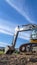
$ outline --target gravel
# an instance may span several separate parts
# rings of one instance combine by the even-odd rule
[[[26,55],[25,53],[17,54],[13,53],[15,54],[9,55],[5,55],[7,54],[0,55],[0,65],[37,65],[37,54],[33,55],[35,54],[31,55]]]

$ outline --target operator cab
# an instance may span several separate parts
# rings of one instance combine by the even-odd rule
[[[37,51],[37,28],[33,29],[32,32],[30,42],[31,44],[32,42],[33,51]]]
[[[33,43],[37,43],[37,28],[36,28],[32,30],[30,42]]]

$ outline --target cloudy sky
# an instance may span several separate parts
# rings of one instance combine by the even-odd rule
[[[11,45],[13,37],[14,31],[16,30],[14,30],[16,26],[21,25],[28,24],[32,23],[37,24],[37,0],[0,0],[0,46],[3,47],[4,45],[4,47],[8,45]],[[22,44],[28,42],[30,37],[30,32],[25,33],[27,32],[22,32],[24,33],[19,33],[19,35],[17,41],[16,47],[18,47]]]

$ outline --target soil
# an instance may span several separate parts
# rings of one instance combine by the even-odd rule
[[[26,53],[22,53],[18,54],[14,53],[12,55],[8,55],[6,54],[0,55],[0,65],[37,65],[37,52],[36,54],[28,53],[30,54]]]

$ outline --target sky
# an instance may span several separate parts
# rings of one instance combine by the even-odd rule
[[[7,45],[11,45],[13,39],[14,31],[15,33],[15,29],[19,24],[19,26],[32,23],[33,24],[37,24],[37,0],[0,0],[0,47],[6,47]],[[21,44],[29,42],[30,36],[30,31],[28,32],[23,32],[19,33],[18,38],[16,43],[16,47],[19,47]]]

